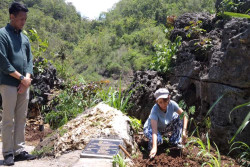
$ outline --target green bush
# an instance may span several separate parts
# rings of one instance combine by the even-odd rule
[[[181,44],[181,40],[182,38],[178,36],[173,43],[169,41],[169,42],[163,45],[156,45],[155,47],[156,53],[153,57],[153,59],[150,65],[150,69],[157,71],[160,73],[165,73],[170,70],[171,64],[172,59],[174,55],[175,55],[178,50],[178,49]]]
[[[71,83],[74,85],[72,86],[68,83],[69,87],[62,91],[59,95],[55,97],[51,103],[52,106],[54,106],[49,113],[45,113],[45,122],[49,123],[52,128],[55,129],[65,124],[70,120],[74,118],[80,113],[84,112],[85,108],[88,108],[94,106],[98,101],[96,94],[99,89],[101,89],[101,84],[92,82],[87,84],[83,83]]]
[[[98,91],[97,96],[102,99],[102,101],[110,106],[115,108],[123,112],[127,112],[125,111],[129,108],[128,104],[128,101],[132,94],[133,90],[129,92],[122,91],[121,84],[121,78],[120,80],[119,86],[118,90],[116,90],[111,87],[110,87],[107,89],[103,89]]]
[[[118,76],[121,72],[122,68],[120,64],[113,62],[107,65],[107,69],[106,70],[111,74],[118,74]]]
[[[50,124],[50,126],[54,129],[55,129],[63,125],[69,121],[70,120],[76,117],[79,113],[83,112],[85,106],[86,106],[83,99],[84,99],[80,93],[74,93],[69,90],[65,90],[59,94],[60,95],[53,99],[52,103],[56,104],[55,108],[47,114],[46,114],[45,118],[45,122]]]
[[[126,167],[127,165],[127,164],[123,158],[122,159],[122,155],[121,157],[118,153],[117,155],[113,156],[113,160],[112,164],[114,164],[111,166],[116,167],[117,167],[117,165],[120,167]]]
[[[141,130],[142,132],[142,125],[141,120],[135,119],[137,118],[130,117],[131,125],[135,132],[136,133],[140,132]]]

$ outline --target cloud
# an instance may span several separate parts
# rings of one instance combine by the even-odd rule
[[[119,1],[120,0],[66,0],[66,2],[72,2],[72,3],[76,8],[77,11],[81,13],[81,15],[86,17],[90,19],[98,19],[99,16],[101,12],[106,12],[113,7],[113,5]]]

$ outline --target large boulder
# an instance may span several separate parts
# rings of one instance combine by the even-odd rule
[[[96,138],[115,139],[119,139],[123,140],[126,149],[129,153],[133,153],[135,150],[135,144],[132,135],[133,131],[130,125],[130,121],[129,117],[125,115],[120,111],[100,102],[98,105],[91,109],[87,110],[76,118],[70,121],[62,127],[57,130],[52,136],[48,137],[35,148],[36,151],[47,150],[47,155],[59,156],[64,153],[75,150],[82,150],[91,139]]]

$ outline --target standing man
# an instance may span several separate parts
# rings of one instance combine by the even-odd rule
[[[30,78],[33,73],[32,55],[29,41],[27,36],[22,33],[22,29],[26,22],[28,9],[22,4],[14,1],[9,9],[10,19],[10,23],[5,27],[0,29],[0,91],[2,98],[3,113],[2,118],[2,151],[4,158],[4,164],[9,166],[14,165],[14,161],[27,160],[31,160],[36,158],[36,157],[27,153],[24,149],[24,141],[25,143],[24,135],[27,111],[28,107],[29,95],[29,88],[31,84],[31,78]]]

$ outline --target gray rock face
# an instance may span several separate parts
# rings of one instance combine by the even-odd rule
[[[129,106],[131,106],[131,107],[128,112],[129,115],[137,118],[145,122],[151,110],[151,109],[155,102],[154,98],[154,94],[155,90],[156,90],[164,85],[164,82],[162,77],[158,76],[157,72],[153,71],[139,71],[134,74],[133,84],[131,85],[131,89],[135,89],[135,91],[133,92],[129,102]]]
[[[49,98],[49,94],[52,94],[52,90],[55,89],[63,89],[63,82],[64,81],[59,78],[58,78],[56,69],[49,62],[47,65],[47,61],[43,58],[41,57],[34,59],[34,72],[31,89],[30,88],[29,108],[27,116],[27,118],[33,118],[37,116],[39,116],[41,107],[43,105],[47,105],[50,100]],[[42,69],[39,69],[38,65],[36,64],[42,64],[44,65]],[[2,106],[2,99],[0,94],[0,109]],[[0,115],[0,120],[2,119]],[[48,111],[49,110],[45,111],[48,112]]]
[[[181,95],[176,88],[177,84],[170,85],[170,84],[166,82],[166,80],[155,71],[138,71],[134,74],[134,78],[133,83],[130,88],[130,89],[134,89],[134,92],[133,92],[128,105],[132,107],[128,110],[128,114],[135,117],[141,120],[143,124],[147,119],[155,102],[154,93],[157,89],[164,87],[168,88],[173,99],[177,101],[181,99]]]
[[[207,31],[190,38],[185,38],[175,60],[173,71],[176,77],[170,77],[171,83],[178,83],[178,88],[182,93],[185,100],[189,106],[195,105],[199,113],[198,118],[202,119],[209,109],[221,95],[226,94],[215,107],[210,115],[212,124],[211,131],[212,136],[216,143],[222,148],[227,148],[226,144],[230,140],[250,110],[249,106],[237,110],[232,113],[232,121],[229,120],[229,112],[236,106],[250,101],[250,21],[246,19],[231,19],[226,21],[218,20],[210,15],[203,15],[203,21],[200,27]],[[183,20],[191,20],[198,21],[201,15],[186,14],[176,20],[176,24],[178,31],[173,31],[172,37],[179,35],[177,34],[187,35],[187,30],[185,30],[185,24],[182,24]],[[250,143],[250,131],[249,125],[236,140],[238,140]]]

